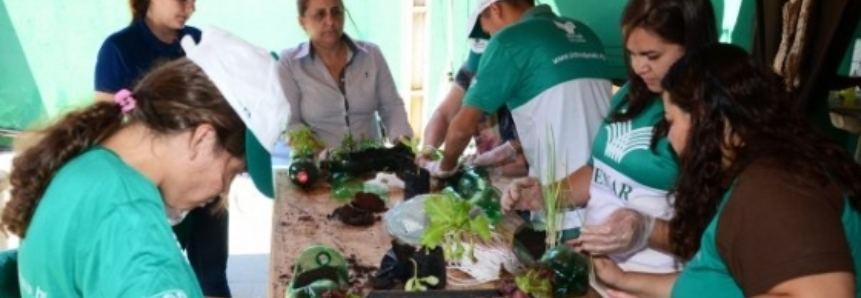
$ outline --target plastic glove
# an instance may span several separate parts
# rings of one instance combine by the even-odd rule
[[[581,230],[581,234],[579,238],[572,241],[583,250],[587,251],[593,254],[620,254],[627,255],[641,250],[647,246],[649,237],[655,224],[655,218],[630,208],[625,208],[614,211],[603,224],[595,226],[584,226]]]
[[[481,166],[485,167],[498,165],[513,159],[518,154],[516,150],[510,142],[505,142],[505,143],[485,153],[471,156],[466,159],[465,163],[469,165]]]
[[[532,177],[524,177],[513,180],[503,194],[501,201],[501,206],[504,211],[510,211],[514,209],[519,210],[539,210],[543,209],[542,189],[540,181]]]
[[[439,178],[441,179],[450,177],[454,175],[457,169],[447,170],[443,170],[440,168],[442,160],[438,161],[433,161],[427,162],[424,168],[427,169],[432,177]]]

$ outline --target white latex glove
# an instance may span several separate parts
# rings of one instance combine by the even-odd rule
[[[542,189],[540,181],[532,177],[524,177],[513,180],[503,194],[501,201],[501,206],[504,211],[519,210],[539,210],[543,209]]]
[[[457,169],[448,170],[444,170],[440,169],[441,161],[439,161],[431,161],[426,163],[423,167],[429,171],[431,176],[437,178],[447,178],[453,176]]]
[[[465,163],[469,165],[481,166],[485,167],[498,165],[510,160],[516,156],[517,152],[510,142],[505,142],[505,143],[489,151],[482,154],[468,156]]]
[[[610,216],[603,224],[595,226],[584,226],[578,239],[573,240],[575,246],[579,246],[581,249],[597,255],[608,254],[625,254],[625,255],[639,251],[646,247],[656,219],[633,209],[623,208],[613,212]]]

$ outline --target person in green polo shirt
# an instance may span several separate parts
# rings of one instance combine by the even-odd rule
[[[18,273],[21,296],[27,298],[126,297],[133,298],[204,297],[190,264],[183,255],[171,230],[168,210],[184,211],[205,205],[214,197],[227,191],[234,177],[246,169],[262,193],[272,193],[271,150],[286,126],[290,110],[278,80],[277,63],[267,52],[218,29],[204,29],[199,45],[190,36],[181,41],[187,55],[153,69],[131,90],[118,90],[112,102],[99,102],[64,116],[51,126],[36,134],[38,138],[15,159],[10,179],[13,189],[11,198],[2,213],[2,226],[22,238],[18,258]]]
[[[434,176],[444,177],[452,174],[462,153],[483,115],[495,112],[500,106],[505,105],[510,109],[515,123],[523,152],[529,165],[529,176],[538,178],[545,185],[557,182],[584,164],[588,159],[592,141],[608,108],[611,89],[603,46],[595,34],[584,23],[557,16],[548,5],[535,6],[532,0],[484,0],[479,2],[468,23],[471,36],[482,30],[492,35],[480,61],[476,76],[465,96],[463,106],[454,118],[446,134],[444,156],[441,161],[424,164]]]
[[[495,113],[486,115],[481,122],[479,131],[475,133],[476,154],[467,157],[466,163],[477,166],[490,168],[499,174],[508,177],[520,177],[526,175],[528,167],[519,144],[515,125],[510,112],[504,104]],[[471,82],[474,77],[489,37],[481,31],[482,35],[469,38],[470,50],[467,58],[454,77],[454,81],[445,97],[434,111],[424,130],[423,139],[423,151],[426,155],[419,154],[418,159],[428,158],[442,146],[451,121],[463,105],[464,94],[469,90]]]
[[[624,272],[608,259],[594,258],[598,277],[609,286],[640,297],[724,297],[861,297],[861,196],[861,166],[842,148],[819,133],[790,99],[780,78],[770,68],[759,66],[741,47],[725,44],[715,44],[700,50],[690,50],[671,69],[663,81],[663,96],[665,116],[668,126],[655,133],[666,136],[680,160],[678,179],[673,189],[676,215],[671,233],[685,235],[687,231],[676,227],[686,227],[699,233],[688,233],[699,242],[681,241],[673,243],[675,251],[682,247],[698,250],[681,273],[660,275]]]

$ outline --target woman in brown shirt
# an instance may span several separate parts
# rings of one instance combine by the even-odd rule
[[[657,132],[666,133],[680,160],[680,174],[674,189],[676,214],[670,224],[670,232],[674,240],[673,248],[677,253],[697,252],[681,273],[660,275],[621,272],[610,260],[595,260],[599,278],[612,287],[644,297],[861,297],[858,287],[861,258],[861,167],[841,148],[818,133],[786,93],[779,78],[770,70],[757,66],[745,51],[735,46],[720,44],[689,53],[674,66],[663,82],[666,125]]]

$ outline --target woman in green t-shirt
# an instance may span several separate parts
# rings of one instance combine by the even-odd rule
[[[153,69],[131,90],[119,90],[111,102],[99,102],[65,115],[54,124],[35,134],[38,138],[14,160],[10,179],[12,186],[11,198],[2,213],[2,227],[22,238],[19,250],[18,274],[22,297],[203,297],[201,289],[192,269],[180,250],[169,224],[169,210],[185,211],[208,204],[212,198],[227,191],[232,179],[247,168],[256,184],[266,180],[271,184],[271,166],[268,154],[287,122],[289,108],[277,79],[277,63],[263,50],[216,29],[203,32],[202,43],[195,45],[190,36],[182,41],[187,57],[174,60]],[[266,156],[254,159],[253,152]]]
[[[595,262],[599,278],[612,287],[643,297],[860,297],[861,245],[861,166],[840,147],[819,134],[791,98],[777,75],[772,70],[759,66],[744,50],[732,45],[716,44],[699,51],[691,52],[674,65],[663,82],[665,113],[668,126],[658,133],[667,137],[680,158],[680,173],[674,189],[676,217],[681,225],[700,232],[699,243],[677,242],[674,248],[699,249],[680,274],[653,275],[642,273],[624,273],[611,261],[599,258]]]

